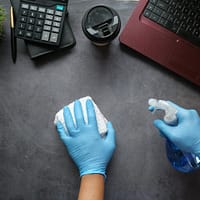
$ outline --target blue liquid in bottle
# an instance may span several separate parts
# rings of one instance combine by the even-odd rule
[[[166,151],[168,159],[173,167],[177,170],[185,173],[193,171],[199,168],[200,168],[200,159],[196,156],[194,154],[183,152],[170,141],[168,139],[166,142]]]

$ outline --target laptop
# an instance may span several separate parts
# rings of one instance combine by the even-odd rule
[[[140,0],[137,5],[127,23],[120,36],[120,42],[125,45],[137,51],[186,79],[200,86],[200,0]]]

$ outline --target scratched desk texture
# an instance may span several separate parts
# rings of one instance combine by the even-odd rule
[[[200,99],[199,88],[133,51],[120,46],[118,38],[114,40],[109,47],[95,47],[84,36],[81,29],[81,20],[85,10],[100,3],[96,0],[74,0],[69,2],[69,19],[78,44],[70,50],[66,50],[46,56],[34,61],[30,60],[23,41],[18,41],[18,52],[17,63],[13,65],[10,53],[9,15],[5,24],[5,37],[0,43],[0,200],[73,200],[77,198],[80,180],[78,172],[74,164],[69,157],[56,132],[53,122],[55,113],[62,107],[75,99],[88,95],[92,96],[106,117],[113,122],[117,137],[117,147],[113,158],[108,168],[107,172],[105,200],[195,200],[200,198],[200,170],[189,174],[183,174],[176,171],[172,168],[166,158],[164,142],[152,124],[156,116],[151,115],[147,109],[147,102],[150,97],[169,99],[187,108],[193,108],[200,111]],[[135,1],[102,0],[101,3],[112,7],[118,11],[121,17],[123,28],[136,5]],[[7,0],[1,0],[0,4],[3,4],[8,13],[10,4]]]

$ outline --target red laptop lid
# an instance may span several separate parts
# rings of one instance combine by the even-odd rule
[[[148,2],[147,0],[141,0],[138,4],[128,21],[125,27],[120,36],[120,42],[133,49],[148,57],[178,74],[187,79],[200,86],[200,48],[185,40],[174,33],[170,31],[156,23],[150,20],[143,16],[143,12]]]

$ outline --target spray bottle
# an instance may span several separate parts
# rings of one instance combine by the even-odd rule
[[[167,157],[173,167],[177,170],[181,172],[185,172],[185,173],[193,171],[196,169],[200,168],[200,158],[195,155],[191,153],[181,151],[180,149],[167,138],[166,139],[166,151]],[[163,118],[165,123],[171,125],[171,126],[175,126],[178,124],[178,120],[176,114],[178,113],[177,112],[176,108],[175,108],[166,101],[162,100],[153,99],[149,99],[148,105],[149,104],[153,109],[153,111],[159,110],[163,110],[165,113],[164,118]]]

